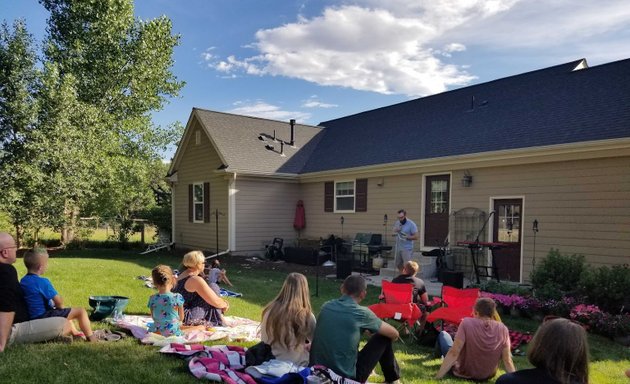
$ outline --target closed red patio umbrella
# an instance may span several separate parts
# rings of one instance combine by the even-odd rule
[[[303,202],[302,200],[298,200],[295,213],[294,224],[293,223],[294,228],[298,231],[298,240],[299,238],[301,229],[305,228],[305,211],[304,207]]]

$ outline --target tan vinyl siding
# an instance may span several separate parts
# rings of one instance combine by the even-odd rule
[[[223,174],[215,172],[221,164],[221,160],[212,146],[206,134],[202,131],[200,144],[195,144],[195,131],[202,129],[197,122],[193,121],[187,138],[185,138],[181,161],[177,173],[178,181],[174,189],[175,201],[175,233],[174,240],[178,246],[214,251],[216,247],[216,227],[215,210],[217,209],[224,215],[219,217],[219,250],[225,250],[228,246],[228,184]],[[188,221],[188,184],[210,182],[210,223],[192,223]]]
[[[609,265],[630,263],[630,157],[618,157],[511,166],[507,167],[472,168],[467,170],[473,177],[472,187],[463,188],[461,184],[464,170],[452,171],[451,182],[451,212],[466,207],[476,207],[486,212],[490,210],[491,199],[512,197],[523,198],[522,248],[523,262],[523,281],[529,280],[533,251],[533,240],[532,221],[537,218],[540,230],[536,238],[536,260],[542,260],[551,248],[557,248],[563,253],[584,255],[589,263],[596,265]],[[409,217],[417,223],[423,236],[423,193],[424,173],[418,168],[418,174],[388,177],[360,175],[368,178],[368,211],[363,213],[336,213],[324,212],[324,182],[302,183],[301,189],[308,220],[305,236],[315,238],[330,234],[341,235],[340,217],[344,216],[343,236],[350,241],[357,232],[385,233],[390,244],[392,240],[389,233],[398,209],[405,208]],[[459,267],[466,268],[470,263],[468,249],[457,249]],[[446,169],[442,172],[432,169],[430,174],[448,174],[452,170]],[[388,214],[387,229],[383,225],[383,214]],[[415,249],[419,252],[421,244],[416,240]],[[453,245],[459,239],[450,239]]]
[[[407,210],[408,217],[413,220],[420,226],[422,176],[418,175],[407,175],[387,178],[377,177],[368,177],[367,198],[367,212],[343,213],[324,212],[324,183],[302,183],[302,191],[308,224],[306,230],[306,236],[315,238],[332,234],[341,236],[341,228],[340,217],[344,216],[343,235],[346,240],[352,240],[357,232],[367,232],[383,234],[387,244],[392,244],[392,239],[389,235],[395,219],[397,210],[403,208]],[[384,214],[388,215],[387,227],[384,226]],[[342,180],[349,180],[345,176]],[[382,186],[377,185],[384,181]]]
[[[236,182],[235,202],[236,232],[236,253],[243,254],[262,254],[265,250],[265,245],[270,244],[274,237],[283,238],[285,246],[293,245],[297,237],[297,232],[293,227],[296,205],[299,198],[299,185],[295,183],[276,181],[266,179],[255,180],[239,179],[237,175]],[[305,209],[307,228],[310,224],[309,210]]]
[[[630,158],[622,157],[560,162],[542,164],[474,169],[469,170],[474,177],[473,186],[464,189],[458,181],[463,176],[463,172],[454,172],[452,194],[453,210],[471,206],[488,211],[491,197],[497,198],[515,196],[524,197],[523,220],[523,280],[528,280],[534,251],[532,224],[536,218],[539,222],[539,232],[536,237],[536,261],[543,259],[551,248],[558,248],[562,253],[571,254],[576,253],[585,255],[588,262],[595,265],[630,263]]]

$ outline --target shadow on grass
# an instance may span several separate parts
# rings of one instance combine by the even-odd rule
[[[148,268],[152,268],[159,264],[167,264],[176,268],[181,263],[183,252],[173,251],[174,252],[160,251],[142,255],[140,254],[143,250],[134,249],[130,250],[124,250],[113,248],[96,248],[94,249],[70,250],[57,250],[49,252],[51,258],[68,259],[97,259],[123,261],[129,263],[134,263],[142,267]]]

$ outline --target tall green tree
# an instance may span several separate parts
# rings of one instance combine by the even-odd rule
[[[79,215],[115,216],[121,223],[131,219],[135,212],[153,203],[151,186],[153,171],[160,152],[174,140],[174,128],[152,125],[150,113],[162,109],[168,98],[177,96],[183,84],[171,73],[173,49],[178,44],[179,36],[173,34],[170,20],[166,16],[147,21],[136,20],[133,15],[133,2],[129,0],[39,0],[50,13],[47,31],[39,66],[32,45],[32,38],[27,32],[23,22],[17,22],[12,31],[5,24],[0,33],[0,123],[0,159],[3,175],[13,178],[13,184],[2,193],[10,203],[9,215],[16,224],[36,228],[43,225],[71,228]],[[71,230],[63,233],[66,241],[71,239]]]
[[[0,180],[3,180],[3,187],[0,196],[0,203],[14,227],[19,243],[24,228],[41,225],[44,219],[32,214],[33,208],[44,205],[37,193],[37,182],[42,176],[41,172],[27,160],[29,154],[25,145],[35,128],[38,104],[34,95],[38,72],[36,68],[37,57],[35,52],[33,36],[28,33],[24,20],[16,20],[11,27],[5,20],[0,27]]]
[[[45,43],[45,60],[57,65],[62,76],[74,76],[77,102],[94,107],[98,112],[96,121],[89,122],[99,127],[98,136],[89,138],[97,143],[96,150],[89,159],[93,164],[86,164],[99,179],[93,186],[97,196],[91,201],[79,201],[76,208],[90,208],[118,218],[122,226],[127,222],[134,212],[149,203],[148,169],[171,139],[168,129],[151,125],[150,112],[161,109],[168,98],[176,96],[183,85],[171,72],[173,48],[178,44],[179,36],[173,35],[171,21],[165,17],[147,21],[134,20],[132,2],[128,0],[40,0],[51,15],[48,21],[49,35]]]

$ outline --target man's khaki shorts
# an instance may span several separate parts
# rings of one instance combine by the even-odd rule
[[[398,254],[395,255],[395,261],[396,267],[401,271],[403,267],[406,262],[411,260],[413,255],[413,250],[402,249],[398,248]]]
[[[35,343],[50,340],[63,335],[68,319],[61,317],[52,317],[50,318],[38,319],[15,324],[12,326],[11,333],[9,338],[8,345],[15,344]]]

